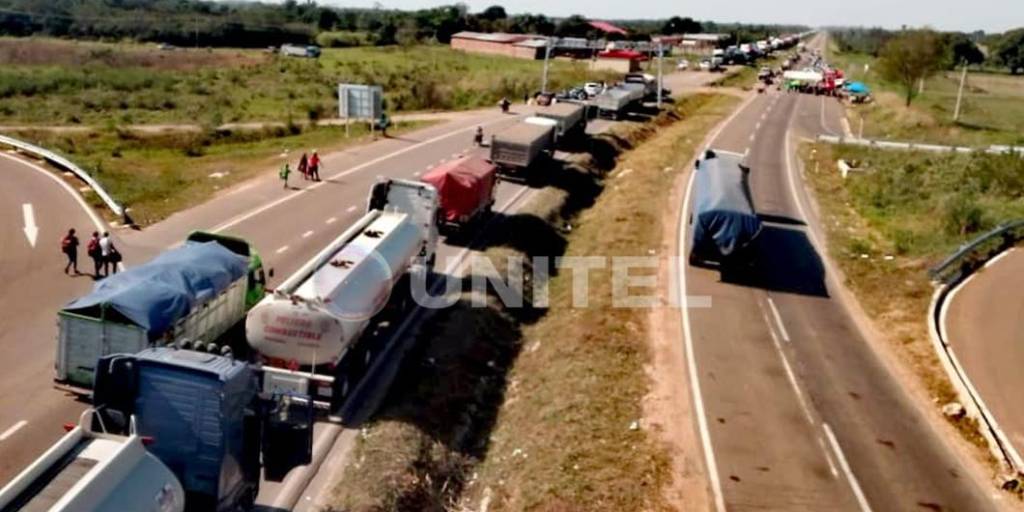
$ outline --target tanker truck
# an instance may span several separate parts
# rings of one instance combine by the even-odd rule
[[[309,394],[318,409],[337,410],[377,357],[387,350],[388,336],[368,335],[369,328],[394,319],[405,312],[414,280],[426,280],[433,269],[438,233],[437,222],[439,203],[437,190],[429,184],[403,180],[383,180],[372,186],[366,214],[351,227],[269,294],[248,313],[245,324],[246,339],[262,366],[264,392]]]

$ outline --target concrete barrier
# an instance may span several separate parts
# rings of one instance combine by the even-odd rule
[[[976,148],[961,146],[950,146],[933,144],[865,139],[850,137],[827,135],[819,135],[817,141],[833,144],[841,144],[895,150],[916,150],[932,152],[954,152],[963,154],[977,152],[983,152],[991,154],[1004,154],[1013,153],[1024,156],[1024,147],[1018,146],[992,145],[986,148]]]

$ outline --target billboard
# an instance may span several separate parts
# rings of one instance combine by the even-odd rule
[[[381,116],[382,110],[382,100],[383,94],[381,86],[376,86],[353,84],[339,84],[338,88],[339,106],[339,117],[345,119],[375,119]]]

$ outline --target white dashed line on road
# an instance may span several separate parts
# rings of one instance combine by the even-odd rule
[[[755,130],[759,130],[761,127],[761,122],[757,122],[755,125]]]
[[[286,245],[281,247],[274,252],[277,254],[281,254],[285,252],[289,249],[289,246]]]
[[[753,142],[756,140],[756,134],[751,134],[748,141]]]
[[[858,502],[861,512],[871,512],[871,508],[856,478],[851,469],[840,446],[831,429],[827,423],[823,423],[822,426],[827,438],[835,453],[838,459],[839,464],[843,471],[849,483]]]
[[[422,172],[421,171],[417,171],[413,173],[413,177],[417,177],[417,178],[421,176]]]
[[[315,232],[311,230],[308,231],[302,234],[302,238],[307,238],[313,234]]]
[[[786,342],[790,342],[789,334],[785,327],[780,314],[774,302],[770,296],[767,300],[773,315],[775,321],[777,325],[782,337]]]
[[[337,218],[335,217],[330,217],[324,222],[327,224],[331,224],[337,221]]]
[[[346,213],[351,213],[355,211],[356,211],[357,208],[354,204],[346,209]]]
[[[19,430],[29,423],[25,420],[21,420],[0,434],[0,441],[4,441],[12,436]]]
[[[827,448],[824,440],[819,435],[818,439],[819,445],[824,454],[829,467],[830,471],[834,478],[838,479],[839,474],[832,457]]]

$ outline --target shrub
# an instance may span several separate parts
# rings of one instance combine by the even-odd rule
[[[979,232],[986,226],[985,212],[972,197],[959,193],[948,200],[945,207],[945,226],[948,233],[956,235],[964,236]]]

